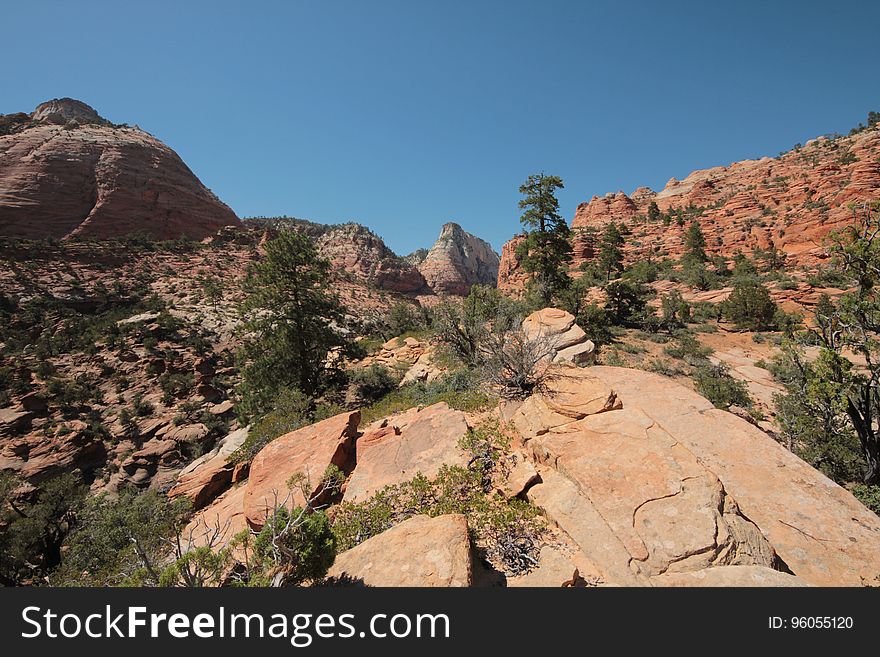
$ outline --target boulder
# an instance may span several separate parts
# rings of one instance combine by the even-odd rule
[[[868,510],[847,491],[804,462],[762,431],[740,418],[718,409],[693,391],[656,374],[614,367],[594,367],[589,371],[615,389],[623,401],[624,408],[639,411],[652,423],[651,435],[667,435],[676,445],[676,450],[686,450],[696,462],[718,479],[726,494],[735,500],[740,515],[754,524],[789,570],[807,583],[823,586],[857,586],[874,579],[880,571],[880,517]],[[636,460],[628,447],[621,446],[616,466]],[[648,477],[649,468],[643,468],[639,476]]]
[[[403,482],[420,473],[430,478],[436,475],[443,465],[465,465],[468,459],[457,444],[469,429],[463,412],[451,409],[444,401],[422,409],[413,409],[370,428],[359,437],[356,444],[357,464],[347,484],[344,496],[344,501],[359,502],[368,499],[385,486]]]
[[[612,584],[637,585],[738,581],[773,585],[790,581],[781,575],[767,575],[766,570],[793,573],[801,583],[830,586],[857,585],[872,581],[880,571],[880,519],[842,489],[749,422],[719,409],[693,391],[663,377],[643,371],[609,367],[578,368],[553,366],[548,371],[547,388],[512,411],[512,420],[539,466],[541,482],[528,490],[527,497],[544,511],[598,567],[604,580]],[[587,399],[602,399],[593,390],[613,390],[615,403],[601,412],[587,413],[568,397],[577,395],[580,380]],[[751,570],[713,570],[743,565]]]
[[[203,507],[231,484],[236,464],[228,462],[229,455],[242,445],[248,434],[248,428],[243,428],[232,432],[218,442],[215,448],[193,461],[180,472],[176,484],[168,493],[168,497],[186,496],[192,503],[195,510]]]
[[[328,466],[334,465],[344,470],[353,454],[354,440],[360,418],[360,410],[343,413],[284,435],[267,444],[254,458],[251,464],[244,503],[245,515],[249,524],[255,529],[261,528],[269,511],[289,497],[288,504],[301,506],[307,503],[299,486],[289,489],[288,482],[293,476],[305,476],[308,496],[312,497],[320,491],[324,474]]]
[[[463,515],[451,514],[435,517],[415,516],[389,529],[338,555],[328,574],[328,579],[345,580],[368,586],[385,587],[466,587],[471,585],[473,580],[471,552],[466,519]]]
[[[611,412],[592,415],[536,438],[542,457],[548,460],[590,500],[610,528],[623,544],[631,560],[631,568],[648,576],[679,570],[693,570],[713,565],[740,564],[775,565],[775,553],[754,525],[740,515],[736,506],[718,479],[672,436],[655,425],[652,419],[637,409],[625,407]]]
[[[587,364],[595,358],[595,346],[593,342],[587,339],[586,333],[575,322],[575,318],[572,314],[558,308],[545,308],[530,315],[524,319],[522,325],[524,333],[529,340],[546,343],[547,359],[553,362],[572,362],[576,364]]]

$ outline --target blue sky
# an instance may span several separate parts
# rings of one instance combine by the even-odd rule
[[[529,174],[543,170],[566,180],[560,199],[564,216],[571,218],[578,203],[595,195],[647,185],[655,189],[696,169],[779,152],[819,134],[846,131],[880,106],[880,1],[604,2],[442,0],[235,2],[34,2],[4,2],[0,112],[28,111],[48,98],[70,96],[87,102],[112,121],[139,125],[172,146],[199,177],[241,216],[286,214],[323,222],[358,221],[377,231],[400,254],[432,243],[443,223],[454,219],[498,248],[519,229],[518,186]]]

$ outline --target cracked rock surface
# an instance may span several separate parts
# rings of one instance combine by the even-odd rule
[[[537,465],[543,481],[527,491],[528,498],[543,509],[601,571],[604,583],[622,585],[861,585],[880,574],[880,521],[844,490],[743,419],[717,409],[699,395],[660,376],[646,372],[612,367],[577,368],[554,366],[546,390],[528,399],[509,416]],[[563,402],[566,409],[578,409],[565,415],[552,411]]]

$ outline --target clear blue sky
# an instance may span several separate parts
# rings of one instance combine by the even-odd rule
[[[399,254],[432,244],[442,223],[453,219],[497,247],[518,230],[518,185],[532,172],[562,175],[567,187],[559,196],[565,217],[572,218],[576,205],[596,194],[647,185],[655,189],[691,170],[776,153],[822,133],[847,131],[880,105],[880,1],[606,2],[436,0],[237,2],[42,2],[4,2],[0,112],[29,111],[46,98],[69,96],[84,100],[112,121],[138,124],[173,147],[204,182],[241,216],[287,214],[323,222],[356,220],[374,229]]]

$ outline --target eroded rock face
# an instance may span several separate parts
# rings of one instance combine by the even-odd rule
[[[641,258],[649,255],[679,258],[683,251],[686,226],[645,220],[650,202],[656,202],[661,211],[692,206],[702,208],[697,218],[705,235],[708,252],[728,255],[738,250],[777,248],[786,254],[790,265],[815,266],[828,257],[826,238],[832,230],[841,228],[852,220],[851,203],[860,203],[880,196],[880,130],[874,129],[835,140],[820,138],[780,157],[741,161],[730,165],[695,171],[682,180],[671,179],[660,193],[641,188],[630,198],[622,193],[592,200],[579,206],[572,223],[573,229],[593,228],[599,230],[610,221],[627,224],[633,231],[625,247],[630,258]]]
[[[646,259],[679,258],[685,250],[685,238],[690,218],[682,225],[647,219],[649,205],[654,201],[661,212],[690,207],[698,208],[693,217],[700,225],[706,239],[707,252],[728,257],[739,250],[748,253],[756,249],[778,249],[786,255],[788,266],[816,267],[828,259],[828,235],[852,222],[852,204],[858,206],[880,197],[880,126],[856,134],[832,140],[822,137],[778,157],[743,161],[693,172],[682,180],[672,178],[659,193],[642,186],[629,196],[620,191],[579,204],[572,222],[572,266],[573,270],[598,256],[597,241],[603,227],[611,221],[626,225],[631,231],[624,246],[627,263]],[[498,283],[499,288],[508,291],[521,291],[529,278],[522,271],[514,251],[524,237],[516,236],[503,247]]]
[[[526,239],[525,235],[520,234],[513,237],[503,245],[500,258],[497,283],[498,288],[508,294],[517,294],[525,290],[530,275],[523,268],[521,260],[517,255],[517,249]]]
[[[194,510],[206,505],[231,484],[236,465],[227,461],[229,456],[243,444],[248,434],[248,428],[241,428],[227,435],[209,452],[196,459],[181,471],[174,486],[168,493],[168,497],[185,496],[192,502]]]
[[[175,239],[184,235],[198,240],[216,232],[222,226],[240,224],[235,214],[204,186],[173,150],[154,137],[136,128],[113,126],[81,101],[62,99],[44,103],[13,133],[0,136],[0,235],[32,238],[65,237],[110,238],[135,233],[146,233],[157,239]]]
[[[848,493],[782,447],[764,432],[735,415],[719,410],[692,391],[658,375],[630,369],[607,367],[582,368],[553,366],[546,390],[533,396],[508,414],[538,466],[541,481],[525,493],[573,540],[609,584],[650,586],[655,585],[862,585],[880,573],[880,520]]]
[[[303,475],[307,480],[309,497],[313,496],[320,490],[324,474],[328,466],[346,467],[353,453],[354,439],[360,418],[360,410],[343,413],[284,435],[271,442],[259,452],[252,461],[244,500],[244,513],[250,526],[256,529],[261,528],[269,512],[287,499],[288,506],[303,506],[306,501],[298,485],[291,490],[287,484],[291,477]]]
[[[401,336],[387,341],[378,352],[357,362],[354,367],[366,368],[374,364],[378,364],[392,370],[406,368],[404,375],[400,383],[400,387],[417,382],[431,382],[441,376],[448,370],[447,366],[437,362],[435,358],[437,349],[435,345],[427,341],[414,338]]]
[[[545,308],[530,315],[523,320],[523,329],[528,339],[545,343],[548,351],[548,358],[553,362],[572,362],[578,364],[585,364],[591,362],[595,357],[595,344],[589,340],[582,328],[575,323],[575,316],[563,310],[555,308]]]
[[[732,414],[717,409],[697,394],[654,374],[610,367],[596,367],[591,370],[615,389],[624,401],[624,406],[640,410],[665,432],[671,435],[720,481],[728,495],[734,499],[743,516],[756,525],[791,571],[811,584],[829,586],[860,585],[875,578],[880,571],[880,519],[861,504],[847,491],[804,462],[757,428]]]
[[[466,587],[472,584],[471,552],[466,519],[463,515],[451,514],[431,518],[427,516],[415,516],[343,553],[339,554],[328,573],[328,578],[345,579],[361,585],[387,587]]]
[[[474,284],[495,286],[498,277],[499,257],[488,243],[465,231],[457,223],[447,223],[442,228],[438,239],[417,267],[434,293],[466,296]]]
[[[183,538],[194,547],[209,546],[216,549],[226,546],[236,534],[249,528],[244,513],[244,500],[247,486],[243,484],[228,490],[218,497],[207,507],[196,513],[183,531]]]
[[[443,465],[467,465],[467,457],[458,446],[458,441],[467,433],[468,426],[463,412],[451,409],[444,401],[421,409],[414,409],[367,428],[356,444],[357,464],[347,484],[343,500],[351,502],[360,502],[368,499],[385,486],[407,481],[418,473],[432,479]]]
[[[70,121],[75,121],[81,124],[111,125],[109,121],[101,117],[93,108],[82,102],[71,98],[49,100],[37,106],[31,116],[33,121],[65,125]]]
[[[385,244],[383,240],[368,229],[358,224],[342,224],[344,225],[326,227],[326,232],[316,238],[316,245],[320,254],[331,262],[334,269],[353,274],[382,289],[402,293],[428,292],[425,279],[416,267],[395,255]]]

